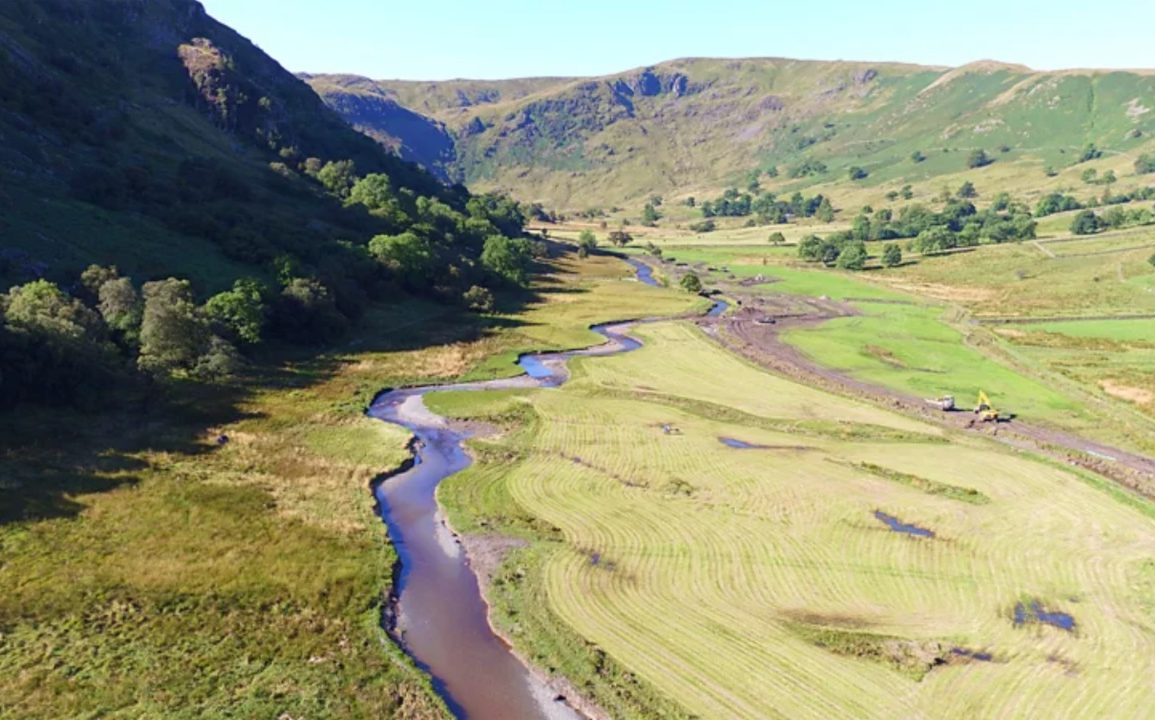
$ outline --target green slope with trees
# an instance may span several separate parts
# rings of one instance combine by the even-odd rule
[[[330,105],[340,108],[349,93],[378,93],[445,126],[442,141],[454,144],[449,172],[474,187],[506,190],[521,199],[568,211],[630,203],[640,212],[645,197],[656,192],[678,200],[756,181],[778,192],[820,185],[855,192],[898,190],[903,184],[957,184],[959,177],[997,177],[1010,190],[1028,177],[1053,189],[1080,182],[1086,168],[1116,173],[1121,184],[1134,181],[1150,163],[1155,117],[1150,108],[1155,79],[1151,73],[1095,71],[1035,72],[1019,66],[984,61],[953,69],[879,63],[754,59],[736,60],[684,59],[606,77],[562,80],[549,78],[498,82],[448,81],[441,83],[376,82],[348,76],[314,76],[309,80]],[[357,126],[389,131],[391,119],[359,117]]]

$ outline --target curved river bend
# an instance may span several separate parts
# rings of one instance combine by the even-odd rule
[[[472,462],[463,445],[470,435],[425,408],[423,395],[440,391],[480,391],[493,389],[557,387],[567,379],[566,363],[570,358],[610,355],[638,349],[642,343],[626,335],[631,323],[602,324],[591,328],[606,338],[606,343],[582,350],[524,355],[517,362],[527,373],[515,378],[394,390],[378,395],[368,412],[372,417],[407,428],[416,437],[414,466],[373,485],[380,512],[401,562],[395,582],[396,604],[395,633],[401,645],[433,679],[434,685],[457,717],[471,720],[578,719],[582,716],[550,691],[545,682],[534,676],[489,624],[487,607],[467,557],[445,524],[435,496],[437,485],[445,478],[467,468]],[[657,286],[649,266],[631,259],[640,281]],[[727,304],[718,302],[710,313],[723,312]]]

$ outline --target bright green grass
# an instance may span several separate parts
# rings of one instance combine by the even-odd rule
[[[862,304],[865,314],[860,317],[834,319],[817,327],[786,332],[785,339],[824,365],[846,371],[857,377],[927,398],[953,393],[965,408],[982,388],[988,392],[999,406],[1025,417],[1049,419],[1065,423],[1080,423],[1083,419],[1079,404],[1039,382],[1007,368],[966,344],[962,333],[940,321],[942,308],[875,304]]]

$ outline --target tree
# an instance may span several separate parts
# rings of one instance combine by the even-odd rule
[[[1083,210],[1076,215],[1071,224],[1070,229],[1073,234],[1081,235],[1085,235],[1097,233],[1101,228],[1101,222],[1097,215],[1091,210]]]
[[[823,222],[829,223],[833,221],[835,217],[835,212],[833,207],[828,198],[823,197],[814,214],[817,219]]]
[[[920,151],[916,150],[910,156],[911,160],[915,163],[920,163],[926,160],[926,156]]]
[[[362,204],[375,215],[387,218],[399,223],[403,218],[403,213],[397,193],[393,187],[390,178],[383,174],[370,174],[358,180],[351,186],[347,202],[351,204]],[[339,187],[345,182],[334,177],[328,181]]]
[[[866,170],[858,166],[853,166],[848,169],[848,176],[851,181],[855,181],[865,179],[869,174]]]
[[[191,285],[188,281],[171,278],[165,280],[145,283],[142,289],[144,307],[140,334],[141,346],[137,364],[145,371],[161,374],[192,370],[198,360],[208,349],[211,334],[208,323],[198,310],[194,300]]]
[[[423,290],[431,286],[437,265],[437,258],[429,241],[412,232],[406,232],[399,235],[378,235],[371,239],[368,245],[369,253],[386,267],[404,284],[414,289]]]
[[[523,239],[510,238],[500,235],[492,235],[485,240],[481,261],[483,267],[510,284],[523,285],[527,283],[533,256],[531,244]]]
[[[971,181],[965,181],[959,188],[957,192],[957,197],[964,199],[971,199],[977,197],[978,195],[974,185]]]
[[[700,279],[698,275],[691,271],[682,277],[680,281],[680,286],[688,292],[697,294],[701,292],[703,287]]]
[[[871,235],[871,219],[865,214],[859,214],[854,220],[852,225],[851,232],[852,237],[856,240],[863,241],[870,239]]]
[[[240,341],[249,344],[255,344],[261,341],[267,318],[267,309],[262,285],[257,280],[242,278],[235,282],[232,289],[213,296],[205,304],[204,309],[208,318],[223,329],[228,334]]]
[[[802,239],[798,245],[798,254],[801,259],[813,262],[821,260],[823,256],[824,241],[818,235],[809,235]]]
[[[864,243],[860,242],[854,242],[843,248],[839,253],[837,259],[837,267],[844,269],[858,271],[863,269],[868,258],[868,253]]]
[[[890,243],[885,246],[882,257],[882,264],[886,267],[896,267],[902,264],[902,252],[897,243]]]
[[[1082,181],[1087,184],[1095,184],[1098,180],[1096,168],[1086,168],[1081,174]]]
[[[135,343],[138,338],[143,311],[143,306],[140,295],[135,288],[130,279],[121,277],[105,282],[100,286],[98,298],[98,309],[107,326],[113,330],[118,332],[131,343]]]
[[[609,233],[609,241],[616,247],[624,247],[633,241],[633,238],[631,234],[624,230],[616,230]]]
[[[328,343],[340,337],[348,327],[348,320],[338,309],[333,295],[325,285],[315,279],[297,277],[290,280],[283,289],[274,306],[272,318],[278,334],[294,342],[317,345]]]
[[[982,149],[975,149],[968,154],[966,166],[972,169],[984,167],[992,163],[993,159]]]
[[[119,277],[118,269],[114,266],[105,267],[93,264],[84,270],[80,277],[81,285],[84,289],[84,294],[88,300],[94,301],[98,300],[100,288],[106,283]]]
[[[770,244],[777,246],[785,243],[786,239],[783,233],[779,231],[777,231],[770,234],[768,240]]]
[[[648,203],[643,207],[642,222],[644,226],[650,227],[654,226],[661,217],[652,203]]]
[[[1148,258],[1148,263],[1154,267],[1155,267],[1155,253]]]
[[[908,200],[912,199],[914,196],[912,186],[908,184],[903,186],[900,192],[902,198]]]
[[[468,308],[476,312],[485,313],[492,312],[495,307],[495,300],[491,291],[481,286],[473,285],[463,294],[462,298]]]
[[[1135,173],[1141,175],[1155,173],[1155,156],[1148,154],[1141,154],[1135,161],[1134,165]]]
[[[587,229],[580,233],[577,244],[579,257],[585,258],[597,248],[597,239],[595,234],[591,231]]]
[[[341,198],[347,198],[357,179],[355,164],[350,160],[339,161],[326,163],[317,173],[317,179],[328,191]]]
[[[1098,149],[1094,143],[1088,143],[1083,149],[1077,162],[1085,162],[1097,159],[1101,157],[1103,153]]]

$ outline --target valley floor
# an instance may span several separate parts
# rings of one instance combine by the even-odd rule
[[[731,354],[691,321],[669,321],[636,328],[646,346],[626,356],[572,360],[573,379],[561,388],[430,395],[429,408],[448,417],[485,420],[501,432],[472,442],[476,465],[442,483],[437,496],[483,575],[494,624],[533,665],[568,680],[611,717],[1138,717],[1147,711],[1155,648],[1155,507],[1092,474],[1009,448],[992,439],[798,383]],[[382,313],[341,353],[272,370],[226,398],[200,398],[180,416],[105,415],[75,419],[75,435],[59,445],[58,418],[30,414],[11,428],[2,467],[4,500],[38,501],[0,523],[0,656],[0,714],[9,717],[269,716],[426,717],[446,712],[428,683],[379,628],[394,557],[372,508],[369,481],[405,458],[405,433],[360,416],[366,402],[382,387],[511,375],[519,351],[582,347],[598,340],[587,326],[608,319],[677,315],[703,305],[685,293],[645,287],[615,258],[555,259],[526,311],[479,326],[417,304]],[[1003,365],[996,349],[975,345],[939,319],[943,309],[907,306],[904,292],[820,272],[731,262],[739,277],[775,272],[773,292],[853,304],[867,313],[782,334],[802,352],[864,380],[919,391],[931,364],[961,369],[960,387],[1001,377],[1016,409],[1058,424],[1088,422],[1099,411],[1055,385]]]

